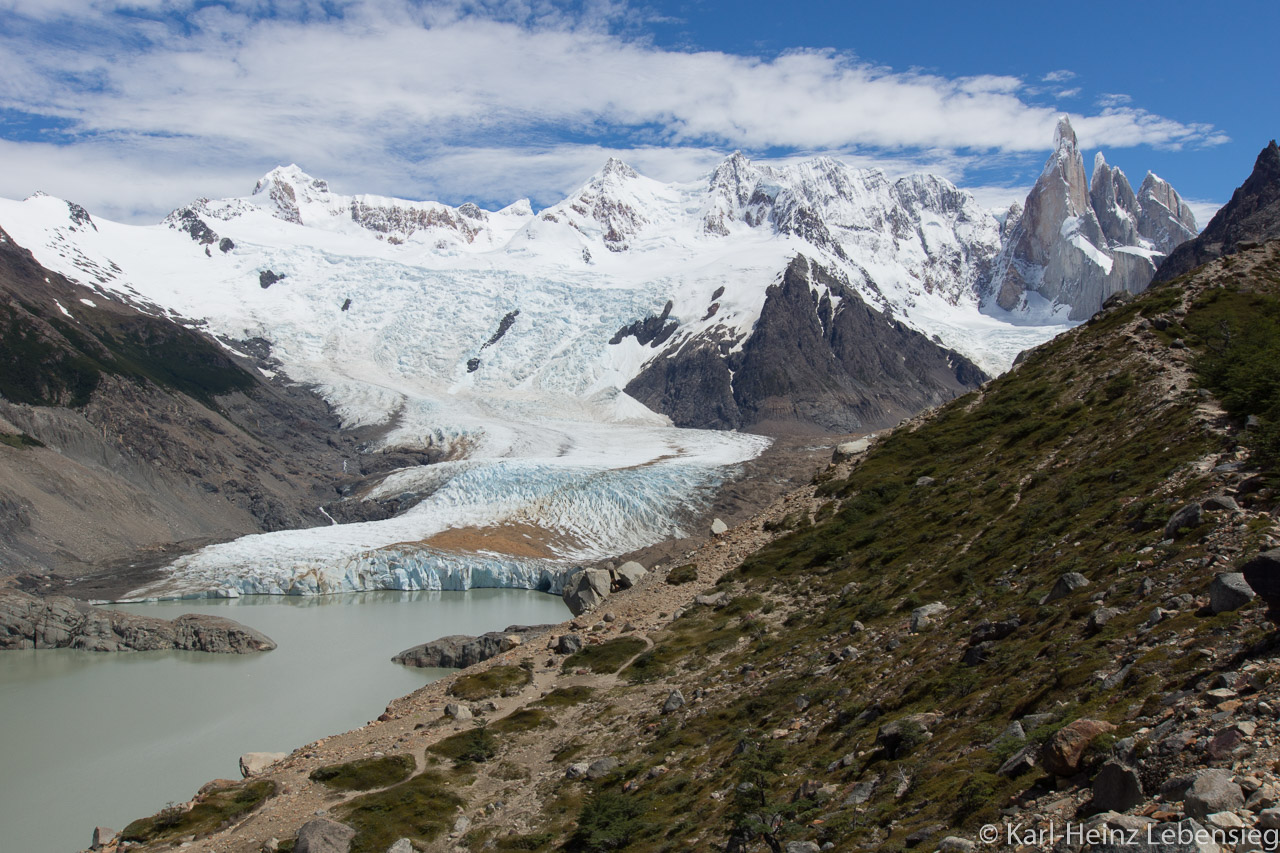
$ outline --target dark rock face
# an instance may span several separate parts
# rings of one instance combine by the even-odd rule
[[[195,241],[203,245],[210,245],[219,241],[219,237],[199,216],[191,207],[184,207],[173,212],[164,220],[169,227],[186,233]],[[226,252],[230,248],[221,250]],[[227,240],[223,242],[231,242]]]
[[[719,334],[708,333],[654,359],[624,390],[681,427],[736,429],[766,422],[797,422],[832,431],[855,431],[890,426],[924,408],[940,404],[980,384],[986,377],[973,363],[868,306],[855,292],[824,269],[799,256],[787,268],[780,283],[770,288],[758,322],[738,352],[731,352],[735,343],[723,326]],[[661,316],[640,330],[647,333],[664,327]]]
[[[1241,243],[1258,243],[1280,238],[1280,150],[1274,140],[1258,154],[1252,174],[1234,193],[1231,199],[1214,217],[1197,238],[1179,246],[1160,264],[1152,283],[1168,281],[1214,259],[1237,252]]]
[[[513,625],[500,632],[491,632],[475,637],[463,635],[451,635],[403,651],[392,658],[393,662],[417,667],[464,668],[493,657],[550,630],[551,625],[526,626]]]
[[[0,594],[0,649],[73,648],[91,651],[142,651],[172,649],[241,654],[275,649],[277,645],[263,634],[231,620],[214,616],[186,614],[171,621],[93,607],[65,596],[37,597],[15,590],[2,590]]]

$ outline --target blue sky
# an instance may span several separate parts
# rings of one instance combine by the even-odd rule
[[[1057,114],[1070,114],[1088,158],[1099,148],[1137,184],[1151,168],[1206,212],[1227,199],[1275,130],[1280,105],[1270,53],[1280,14],[1275,3],[1239,2],[1211,12],[1202,3],[897,3],[676,0],[672,2],[501,0],[132,0],[0,0],[0,196],[22,197],[38,189],[75,200],[101,215],[128,221],[155,221],[190,198],[248,194],[256,178],[276,164],[294,162],[344,193],[364,192],[500,206],[527,195],[538,207],[560,200],[614,154],[660,180],[695,180],[736,148],[757,159],[791,159],[824,154],[896,174],[923,169],[942,174],[994,206],[1024,195],[1047,155]]]

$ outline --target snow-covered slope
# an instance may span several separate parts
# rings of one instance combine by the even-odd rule
[[[96,220],[74,205],[46,196],[0,203],[0,224],[44,264],[99,291],[206,330],[236,350],[266,343],[287,378],[317,386],[350,425],[386,424],[384,447],[431,448],[457,462],[393,474],[385,488],[426,497],[411,511],[390,521],[253,537],[202,551],[176,566],[183,585],[212,584],[233,590],[311,590],[379,587],[463,586],[476,582],[552,586],[567,561],[619,553],[676,532],[734,465],[760,452],[764,440],[732,433],[678,430],[621,391],[649,364],[714,331],[726,354],[744,345],[790,261],[801,254],[830,271],[825,311],[837,310],[844,292],[884,312],[887,321],[923,334],[997,373],[1020,351],[1050,337],[1063,327],[1016,325],[980,312],[977,287],[1000,251],[1000,224],[968,194],[931,175],[893,180],[825,158],[785,167],[758,165],[735,153],[705,181],[661,185],[613,159],[566,200],[536,214],[522,201],[498,211],[370,196],[341,196],[293,165],[272,170],[246,198],[194,201],[155,226],[137,227]],[[509,543],[480,557],[426,541],[456,528],[502,529],[536,541],[539,556],[515,555]],[[652,320],[660,327],[648,340],[621,332]]]

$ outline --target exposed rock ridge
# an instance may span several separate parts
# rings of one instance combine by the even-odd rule
[[[1238,252],[1241,244],[1258,243],[1280,238],[1280,149],[1273,139],[1258,155],[1252,173],[1233,194],[1231,199],[1214,217],[1197,238],[1178,247],[1160,266],[1153,280],[1157,282],[1169,281],[1211,260]]]
[[[827,270],[797,256],[768,294],[759,320],[745,341],[736,341],[724,327],[716,327],[654,358],[624,390],[646,405],[671,417],[675,425],[702,428],[739,428],[767,422],[799,423],[835,431],[857,431],[893,425],[920,409],[941,403],[981,383],[986,377],[973,363],[867,305],[853,290]],[[662,322],[652,317],[648,327],[622,332],[657,331]]]
[[[65,596],[36,597],[17,590],[0,590],[0,649],[74,648],[89,651],[146,651],[170,649],[239,654],[273,650],[277,645],[260,632],[223,617],[187,614],[168,620],[97,608]]]

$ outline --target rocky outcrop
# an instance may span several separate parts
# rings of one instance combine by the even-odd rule
[[[173,649],[219,653],[243,654],[274,649],[277,645],[263,634],[231,620],[215,616],[187,614],[168,620],[97,608],[65,596],[36,597],[16,590],[0,590],[0,649],[74,648],[89,651],[145,651]]]
[[[669,416],[677,426],[700,428],[741,428],[770,422],[801,423],[840,433],[889,427],[923,408],[940,404],[980,384],[986,377],[973,363],[867,305],[853,289],[827,270],[800,256],[791,262],[778,284],[769,288],[763,310],[749,337],[737,347],[713,331],[655,357],[626,387],[626,392],[651,408]]]
[[[1181,245],[1162,262],[1154,277],[1153,282],[1168,281],[1216,258],[1233,254],[1242,246],[1280,238],[1280,148],[1274,140],[1258,154],[1252,173],[1234,193],[1231,199],[1213,218],[1197,238]]]
[[[429,668],[465,668],[500,654],[550,630],[551,625],[526,626],[514,625],[498,632],[490,632],[479,636],[451,635],[402,651],[392,658],[393,662],[411,666]]]
[[[1136,195],[1123,172],[1108,165],[1100,152],[1095,159],[1092,181],[1086,182],[1083,159],[1075,133],[1065,116],[1058,122],[1053,152],[1028,197],[1020,217],[1010,231],[989,283],[982,288],[986,298],[1007,311],[1027,309],[1029,293],[1035,293],[1056,305],[1070,306],[1070,319],[1086,319],[1098,311],[1107,298],[1118,292],[1136,293],[1146,289],[1154,274],[1156,260],[1197,231],[1193,214],[1170,185],[1149,172]]]

